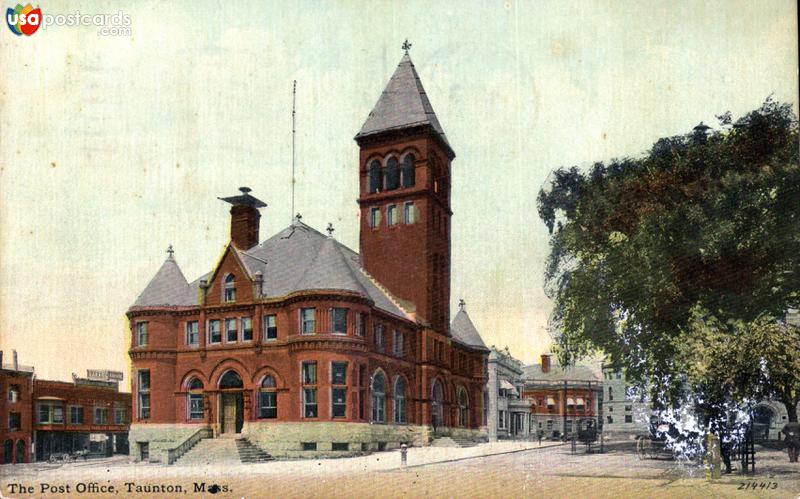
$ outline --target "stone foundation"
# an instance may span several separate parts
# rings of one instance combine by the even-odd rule
[[[427,446],[435,436],[430,426],[357,423],[349,422],[274,422],[244,421],[241,436],[275,457],[284,459],[309,458],[344,457],[379,451],[396,449],[403,444],[410,446]],[[141,444],[147,444],[150,462],[169,463],[169,450],[177,447],[199,430],[207,429],[211,435],[210,426],[171,424],[134,425],[130,428],[130,457],[136,461],[141,459]],[[486,429],[474,429],[438,427],[435,435],[479,442],[488,440]]]
[[[141,444],[147,444],[149,457],[147,461],[152,462],[168,463],[168,451],[178,446],[199,430],[208,427],[203,425],[167,424],[132,424],[129,433],[129,454],[132,460],[141,461]]]
[[[396,449],[404,443],[410,446],[418,446],[427,445],[431,440],[430,430],[427,426],[405,425],[378,425],[365,423],[327,422],[299,423],[295,422],[245,422],[242,432],[243,436],[275,457],[295,458],[300,457],[340,457],[366,452]]]

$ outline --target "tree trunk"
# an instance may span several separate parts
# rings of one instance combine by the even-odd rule
[[[788,416],[788,421],[796,423],[798,422],[797,408],[798,400],[795,398],[788,396],[784,396],[781,401],[785,406],[787,410]]]

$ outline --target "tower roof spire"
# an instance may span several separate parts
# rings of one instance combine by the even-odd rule
[[[406,40],[402,47],[405,52],[398,66],[356,137],[356,141],[365,137],[416,127],[429,127],[439,138],[452,157],[456,157],[448,142],[444,131],[435,113],[409,55],[407,51],[411,48],[411,44]]]

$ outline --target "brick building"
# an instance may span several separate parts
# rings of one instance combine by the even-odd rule
[[[77,451],[88,452],[90,456],[108,456],[128,453],[128,432],[131,419],[131,393],[119,392],[117,383],[80,378],[73,375],[73,382],[42,380],[35,380],[33,393],[34,409],[34,427],[35,457],[37,461],[47,460],[53,453],[73,453]]]
[[[18,365],[15,353],[13,364],[2,364],[2,352],[0,352],[0,394],[0,441],[2,445],[0,463],[20,463],[46,460],[54,453],[73,453],[77,451],[87,451],[87,457],[108,456],[114,453],[128,453],[127,438],[131,412],[131,394],[119,392],[117,383],[101,381],[73,376],[73,382],[67,382],[35,379],[34,367]]]
[[[590,424],[602,430],[601,418],[603,403],[603,388],[600,374],[597,369],[585,364],[562,367],[548,354],[542,354],[540,364],[534,364],[523,368],[524,388],[523,397],[532,400],[530,422],[531,433],[541,432],[544,438],[561,438],[569,436]]]
[[[436,117],[410,58],[406,54],[355,139],[360,148],[358,167],[352,170],[360,185],[360,254],[306,224],[298,215],[289,226],[259,244],[260,210],[267,206],[243,187],[241,194],[221,199],[231,205],[231,241],[211,271],[189,284],[171,253],[128,312],[132,337],[130,352],[134,385],[134,421],[131,432],[132,457],[170,462],[199,438],[235,435],[275,455],[292,456],[380,449],[406,442],[426,443],[437,434],[481,439],[486,348],[475,330],[463,327],[466,310],[450,325],[450,165],[455,156]]]
[[[2,351],[0,351],[0,442],[2,446],[0,450],[0,464],[30,462],[33,437],[32,415],[33,407],[33,385],[34,371],[33,367],[18,365],[16,352],[13,353],[13,362],[4,364]]]

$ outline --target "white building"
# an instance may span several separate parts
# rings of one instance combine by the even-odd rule
[[[602,423],[603,431],[606,435],[633,438],[637,435],[647,434],[652,414],[647,404],[635,397],[629,396],[629,386],[622,372],[604,363],[602,370],[603,398],[603,406]]]
[[[531,400],[521,398],[523,386],[522,372],[522,363],[509,354],[508,348],[502,351],[492,346],[488,359],[487,408],[487,428],[490,441],[511,438],[526,438],[530,436],[529,419]]]

